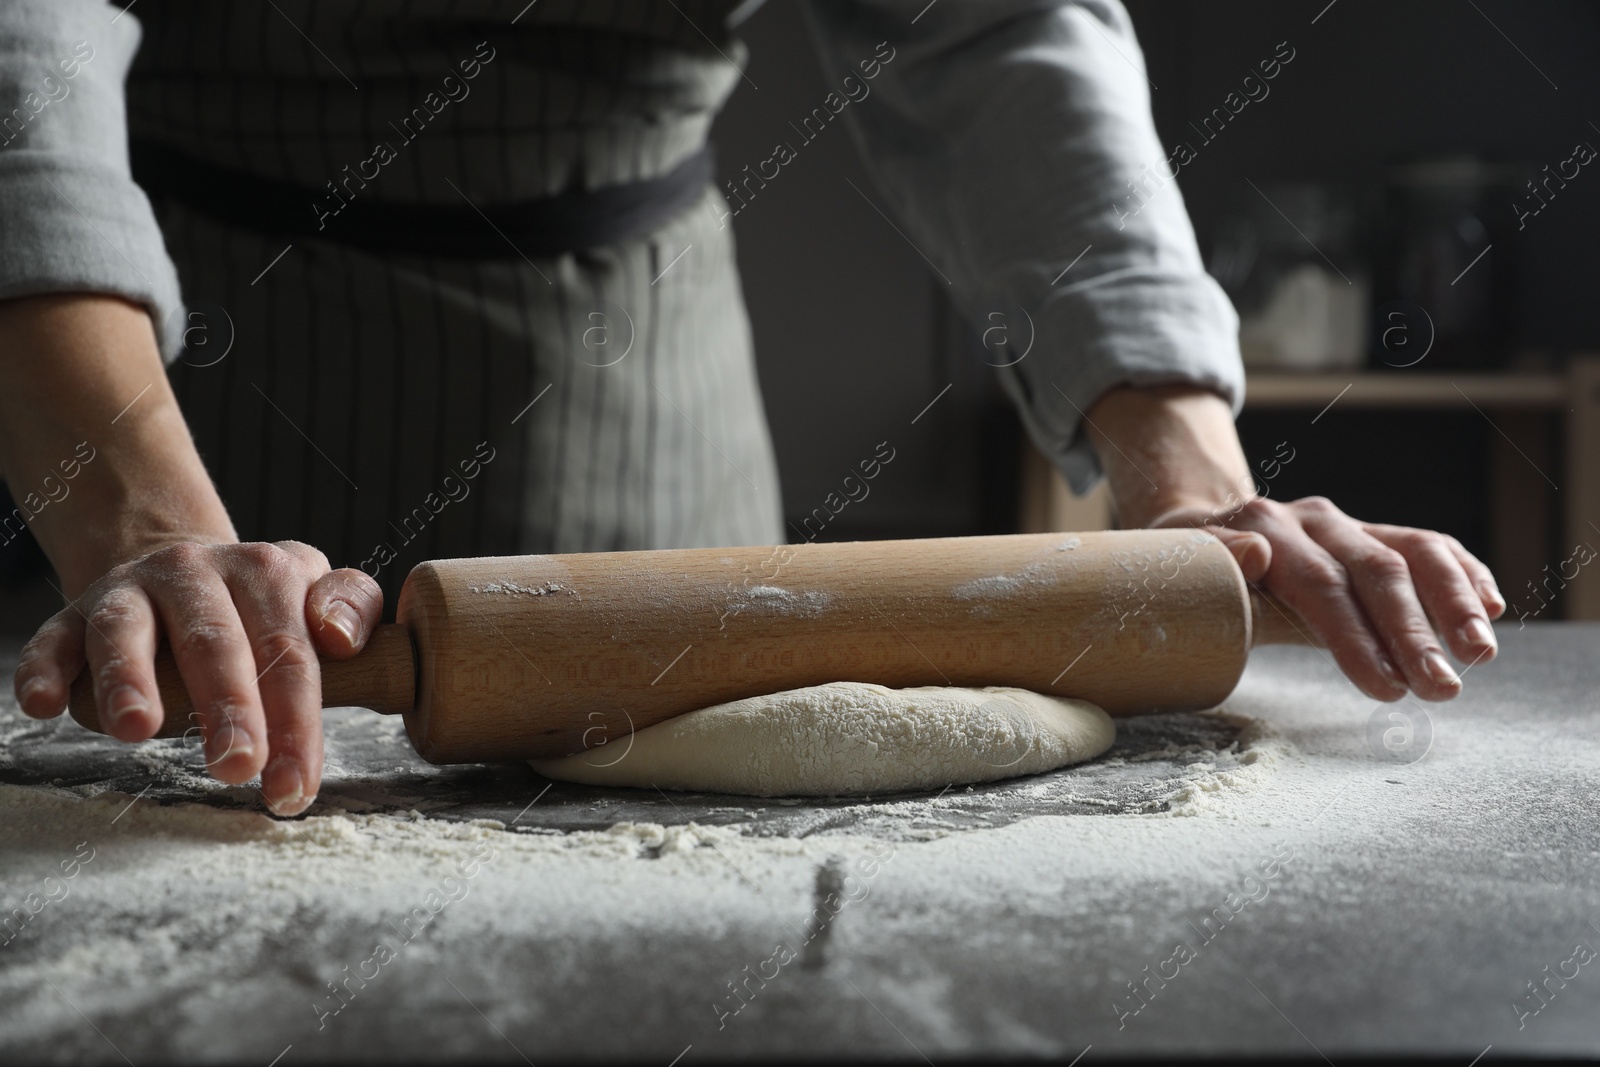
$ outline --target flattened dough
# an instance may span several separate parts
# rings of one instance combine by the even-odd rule
[[[771,796],[849,795],[932,789],[1042,772],[1093,758],[1111,746],[1116,728],[1103,710],[1089,703],[1005,687],[968,688],[940,687],[893,689],[868,683],[839,682],[740,700],[683,714],[623,739],[562,759],[530,761],[535,770],[549,778],[586,784]]]

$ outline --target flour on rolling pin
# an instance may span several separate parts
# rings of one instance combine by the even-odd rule
[[[543,596],[564,591],[576,596],[576,593],[553,581],[534,586],[526,586],[510,581],[496,581],[477,585],[466,586],[469,592],[477,594],[499,594],[515,596],[528,596],[532,597]]]
[[[1006,574],[988,576],[969,580],[952,587],[951,594],[954,598],[965,600],[1011,595],[1047,585],[1060,575],[1059,569],[1050,563],[1041,562],[1028,565],[1014,575]],[[1083,545],[1080,537],[1070,536],[1054,546],[1055,552],[1071,552]]]
[[[754,585],[737,592],[727,601],[721,615],[719,629],[725,628],[727,618],[749,611],[758,611],[809,618],[818,616],[831,603],[831,597],[825,592],[808,590],[800,593],[770,585]]]
[[[953,597],[964,600],[976,599],[997,596],[1008,596],[1050,584],[1057,572],[1048,564],[1036,563],[1026,567],[1014,575],[995,575],[978,578],[963,582],[951,588],[950,592]]]

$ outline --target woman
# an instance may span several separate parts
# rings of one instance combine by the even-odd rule
[[[756,171],[718,191],[708,179],[705,130],[741,75],[742,47],[729,33],[757,2],[410,0],[397,12],[361,0],[142,1],[137,15],[98,0],[15,0],[0,11],[0,85],[19,109],[0,125],[0,468],[56,570],[69,603],[24,648],[15,690],[27,715],[59,715],[72,679],[87,666],[109,733],[128,742],[150,737],[161,721],[151,659],[164,634],[203,719],[210,772],[235,784],[257,776],[275,813],[298,814],[314,800],[322,772],[317,657],[356,654],[410,563],[433,556],[781,542],[785,535],[732,252],[730,218],[765,179]],[[1258,500],[1231,421],[1243,393],[1233,310],[1203,269],[1174,183],[1126,211],[1128,188],[1162,166],[1132,26],[1118,3],[812,0],[807,9],[833,88],[807,123],[848,123],[899,221],[976,323],[996,307],[1028,307],[1038,335],[1029,358],[998,370],[1035,441],[1081,491],[1104,471],[1125,525],[1208,525],[1232,548],[1246,575],[1293,607],[1355,683],[1372,697],[1447,699],[1461,686],[1443,651],[1471,661],[1494,654],[1489,620],[1504,608],[1489,572],[1447,536],[1356,522],[1325,501]]]

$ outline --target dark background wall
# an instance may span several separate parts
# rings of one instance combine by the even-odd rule
[[[1374,197],[1395,160],[1461,153],[1536,167],[1565,159],[1579,139],[1600,145],[1600,70],[1600,5],[1569,0],[1446,0],[1400,3],[1384,0],[1207,0],[1127,0],[1148,60],[1157,130],[1170,146],[1285,40],[1297,53],[1265,99],[1248,107],[1178,178],[1207,252],[1219,222],[1256,185],[1316,181]],[[847,468],[885,438],[899,451],[867,501],[846,508],[827,535],[858,537],[970,532],[1009,524],[1016,430],[962,326],[950,317],[922,259],[849,183],[877,200],[843,127],[829,127],[735,223],[763,381],[791,517],[815,507]],[[1484,554],[1490,550],[1484,483],[1492,427],[1474,413],[1367,413],[1335,409],[1313,426],[1302,412],[1246,412],[1240,429],[1251,457],[1271,457],[1278,440],[1294,440],[1300,458],[1273,485],[1279,495],[1327,494],[1361,517],[1448,529]],[[1546,366],[1571,350],[1600,350],[1600,321],[1592,311],[1600,269],[1600,171],[1585,170],[1542,215],[1489,255],[1521,280],[1509,311],[1514,332],[1502,359]],[[714,132],[726,174],[765,156],[792,119],[809,111],[829,89],[812,54],[798,4],[771,0],[741,30],[751,50],[750,84],[741,86]],[[955,385],[914,427],[909,420],[949,382]]]

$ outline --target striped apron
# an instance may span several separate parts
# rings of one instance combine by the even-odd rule
[[[731,4],[537,4],[513,25],[507,5],[468,0],[379,5],[357,0],[203,2],[149,0],[139,10],[147,38],[128,85],[131,135],[198,161],[306,190],[306,215],[325,229],[290,234],[257,224],[249,196],[220,213],[147,183],[185,290],[190,340],[172,372],[179,403],[242,538],[302,540],[322,548],[335,566],[359,566],[381,581],[391,613],[400,582],[417,561],[452,556],[773,543],[784,541],[776,471],[757,380],[725,202],[709,181],[672,214],[623,239],[541,252],[494,222],[498,212],[544,197],[659,179],[701,149],[709,122],[737,79],[740,47],[719,28]],[[480,224],[477,252],[408,249],[405,232],[379,249],[340,226],[367,206],[449,208],[463,233]]]

